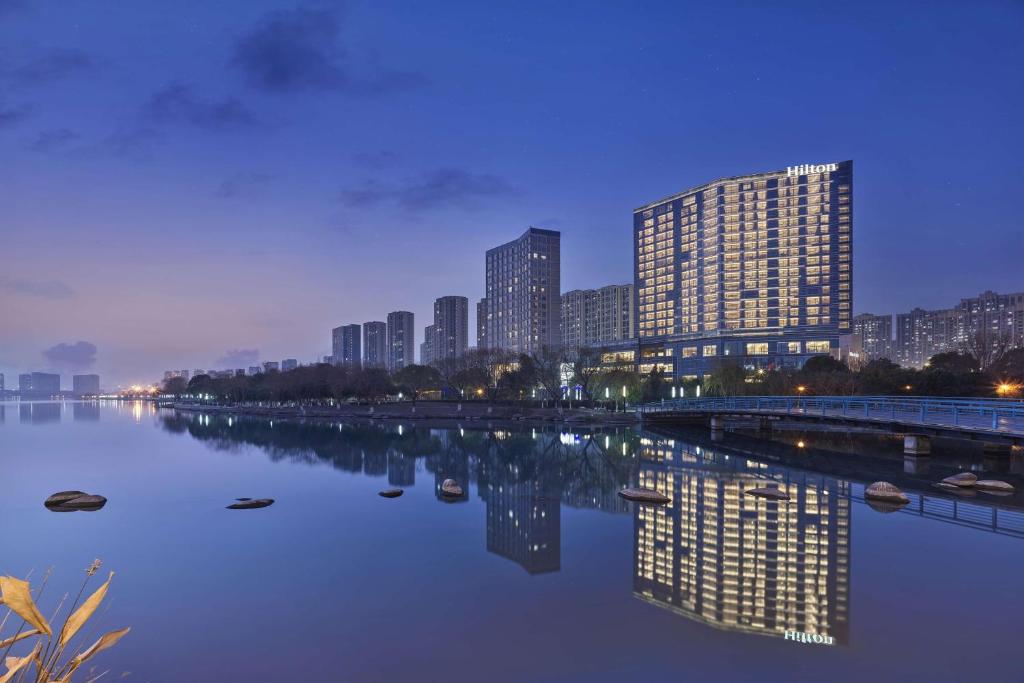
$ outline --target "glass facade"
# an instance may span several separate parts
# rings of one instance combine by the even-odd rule
[[[852,277],[853,161],[794,168],[718,180],[634,210],[634,282],[637,332],[643,357],[657,356],[679,376],[700,376],[730,357],[752,367],[799,366],[811,355],[826,353],[838,356],[851,334]],[[683,354],[683,347],[704,351]]]

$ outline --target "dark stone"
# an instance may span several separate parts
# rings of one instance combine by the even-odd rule
[[[972,488],[962,487],[952,484],[944,482],[938,482],[931,485],[934,487],[953,494],[960,496],[968,497],[976,495]]]
[[[905,504],[910,502],[907,496],[896,486],[888,482],[878,481],[866,487],[864,495],[866,499],[891,503]]]
[[[670,503],[671,499],[663,494],[655,490],[643,488],[627,488],[618,491],[618,495],[625,499],[641,503],[662,505]]]
[[[977,480],[974,487],[987,493],[1006,494],[1012,494],[1015,490],[1014,486],[1006,482],[998,480]]]
[[[772,500],[786,501],[790,500],[790,496],[786,493],[776,488],[766,487],[761,487],[745,491],[745,494]]]
[[[450,497],[460,497],[464,495],[463,489],[454,479],[445,479],[441,486],[441,491],[442,495]]]
[[[977,481],[977,477],[975,474],[968,472],[962,472],[957,474],[947,477],[942,480],[945,483],[951,484],[962,487],[973,487]]]
[[[405,492],[401,489],[385,489],[387,490],[380,491],[378,495],[382,497],[389,498],[395,498],[400,496]]]
[[[86,494],[67,500],[56,507],[59,507],[73,510],[92,511],[99,510],[105,506],[107,500],[104,496],[90,495]]]
[[[878,512],[886,514],[898,511],[904,507],[907,503],[891,502],[879,500],[866,499],[866,502],[869,507]]]
[[[232,504],[226,507],[229,509],[252,509],[263,508],[271,505],[274,503],[274,499],[249,499]]]
[[[45,507],[50,507],[60,505],[67,501],[87,494],[81,491],[62,491],[53,494],[46,499],[44,503]]]

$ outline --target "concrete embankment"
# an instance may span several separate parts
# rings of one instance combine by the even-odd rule
[[[405,402],[362,404],[343,404],[336,406],[289,406],[221,405],[189,403],[174,403],[170,406],[178,410],[211,414],[240,415],[281,418],[296,418],[410,420],[473,420],[538,422],[609,426],[634,424],[637,420],[634,412],[616,412],[599,409],[569,409],[510,404],[489,404],[482,402],[419,401],[415,403]]]

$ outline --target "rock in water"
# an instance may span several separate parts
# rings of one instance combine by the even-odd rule
[[[963,472],[944,478],[942,482],[961,487],[974,487],[977,481],[977,477],[975,474],[968,472]]]
[[[878,512],[887,514],[888,513],[896,512],[904,507],[905,503],[890,502],[879,500],[866,499],[866,502],[869,507]]]
[[[976,495],[972,488],[962,487],[944,482],[940,482],[932,484],[933,487],[961,496],[972,496]]]
[[[905,504],[910,502],[905,494],[896,486],[888,482],[878,481],[866,487],[864,495],[866,499],[891,503]]]
[[[66,509],[88,511],[95,511],[104,507],[107,501],[106,497],[95,495],[91,495],[86,494],[65,501],[58,506]]]
[[[1014,485],[998,480],[979,480],[974,484],[975,488],[988,492],[1009,494],[1015,491]]]
[[[463,489],[454,479],[445,479],[441,486],[441,492],[444,496],[453,497],[460,497],[464,495]]]
[[[379,492],[379,496],[387,498],[394,498],[398,497],[402,495],[404,491],[401,489],[394,488],[396,489],[387,489]]]
[[[227,509],[250,509],[263,508],[271,505],[274,503],[274,499],[251,499],[249,500],[240,501],[227,506]]]
[[[786,493],[776,488],[766,487],[761,487],[745,491],[745,495],[750,495],[767,499],[783,501],[790,500],[790,496]]]
[[[45,507],[51,507],[60,505],[67,501],[87,494],[81,491],[62,491],[53,494],[46,499],[44,503]]]
[[[618,495],[628,500],[642,503],[663,505],[672,502],[670,498],[655,490],[643,488],[627,488],[618,491]]]

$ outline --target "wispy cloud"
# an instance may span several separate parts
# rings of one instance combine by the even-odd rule
[[[35,280],[11,278],[0,276],[0,290],[11,294],[52,299],[64,299],[74,296],[74,291],[70,286],[63,282],[55,280]]]
[[[67,128],[58,128],[60,129],[45,130],[38,133],[29,145],[31,149],[42,152],[51,151],[63,147],[79,138],[78,134]]]
[[[424,80],[421,75],[403,71],[380,70],[370,73],[357,72],[350,62],[351,51],[346,50],[339,39],[341,24],[339,12],[333,9],[298,8],[271,12],[263,17],[254,28],[242,35],[234,46],[231,65],[237,68],[251,85],[271,92],[291,92],[313,90],[340,90],[364,94],[376,94],[405,89],[421,84]]]
[[[240,368],[245,368],[257,364],[259,357],[259,351],[256,349],[233,349],[227,351],[219,358],[215,362],[216,367],[221,368],[229,368],[233,369]]]
[[[441,168],[427,173],[417,179],[391,184],[373,179],[365,181],[359,186],[342,190],[341,199],[346,205],[355,208],[391,204],[410,211],[430,209],[448,205],[472,207],[484,200],[508,197],[517,194],[516,188],[503,178],[497,175],[476,173],[456,168]]]
[[[42,355],[47,362],[55,367],[73,369],[85,369],[90,367],[95,363],[97,348],[94,344],[86,341],[79,341],[74,343],[60,343],[43,351]]]
[[[97,60],[89,54],[81,50],[61,48],[47,51],[28,61],[18,65],[0,69],[0,73],[6,81],[20,85],[34,85],[49,82],[92,70],[98,66]]]
[[[236,98],[232,97],[216,100],[206,99],[197,94],[192,85],[181,83],[171,83],[153,94],[143,108],[144,117],[156,123],[184,123],[201,128],[218,130],[251,126],[257,123],[256,117]]]
[[[5,105],[0,101],[0,129],[11,127],[15,126],[29,116],[32,108],[28,105],[15,105],[13,106]]]

